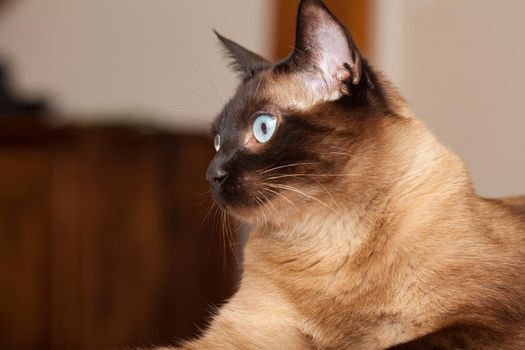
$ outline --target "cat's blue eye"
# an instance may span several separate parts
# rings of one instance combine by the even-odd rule
[[[219,134],[217,134],[214,139],[214,147],[217,152],[220,150],[221,144],[221,138]]]
[[[255,119],[253,126],[253,134],[257,141],[261,143],[265,143],[269,141],[275,131],[277,122],[276,118],[272,115],[268,114],[260,115]]]

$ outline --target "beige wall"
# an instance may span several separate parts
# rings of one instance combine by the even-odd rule
[[[490,196],[525,194],[525,109],[523,105],[525,90],[525,22],[522,17],[525,12],[525,1],[519,0],[494,1],[490,0],[377,0],[377,43],[374,60],[400,87],[420,117],[426,121],[442,142],[456,151],[466,160],[480,194]]]
[[[270,52],[272,6],[268,0],[200,0],[196,1],[166,0],[14,0],[0,15],[0,55],[15,64],[15,77],[23,91],[44,92],[55,100],[55,104],[72,118],[106,118],[96,113],[132,113],[141,118],[147,113],[148,118],[169,126],[204,129],[236,85],[233,75],[226,67],[226,62],[212,32],[212,27],[262,53]]]

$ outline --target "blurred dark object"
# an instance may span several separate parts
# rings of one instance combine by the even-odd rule
[[[204,179],[205,170],[213,151],[209,140],[203,136],[148,132],[122,127],[88,128],[50,128],[31,119],[0,120],[0,349],[108,349],[162,344],[193,336],[203,327],[212,309],[232,294],[237,276],[236,263],[231,247],[226,245],[211,220],[203,220],[207,213],[207,185]]]
[[[17,96],[13,91],[8,69],[4,63],[0,61],[0,117],[14,117],[41,116],[48,108],[46,102],[41,99],[28,99]]]
[[[7,6],[8,5],[14,2],[14,0],[0,0],[0,15],[2,15],[2,13]]]

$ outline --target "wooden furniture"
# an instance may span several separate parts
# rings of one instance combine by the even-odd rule
[[[214,227],[213,220],[205,220],[209,203],[208,187],[204,179],[205,169],[214,152],[211,141],[205,136],[172,134],[130,127],[54,128],[30,119],[0,120],[0,349],[32,350],[47,349],[104,349],[160,344],[195,335],[205,322],[213,307],[232,294],[237,274],[232,245],[226,244],[218,225]]]

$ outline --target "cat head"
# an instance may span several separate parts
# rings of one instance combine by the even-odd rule
[[[383,84],[362,57],[350,34],[320,0],[302,0],[299,5],[295,46],[289,57],[281,62],[273,63],[218,34],[218,38],[233,61],[234,68],[240,73],[241,83],[236,93],[226,104],[213,124],[212,132],[217,153],[208,168],[207,175],[213,197],[218,204],[237,217],[252,222],[285,220],[307,210],[330,206],[329,202],[338,200],[337,196],[348,196],[348,184],[356,184],[372,164],[371,154],[375,152],[374,140],[381,129],[380,125],[385,117],[394,113],[386,95]]]

